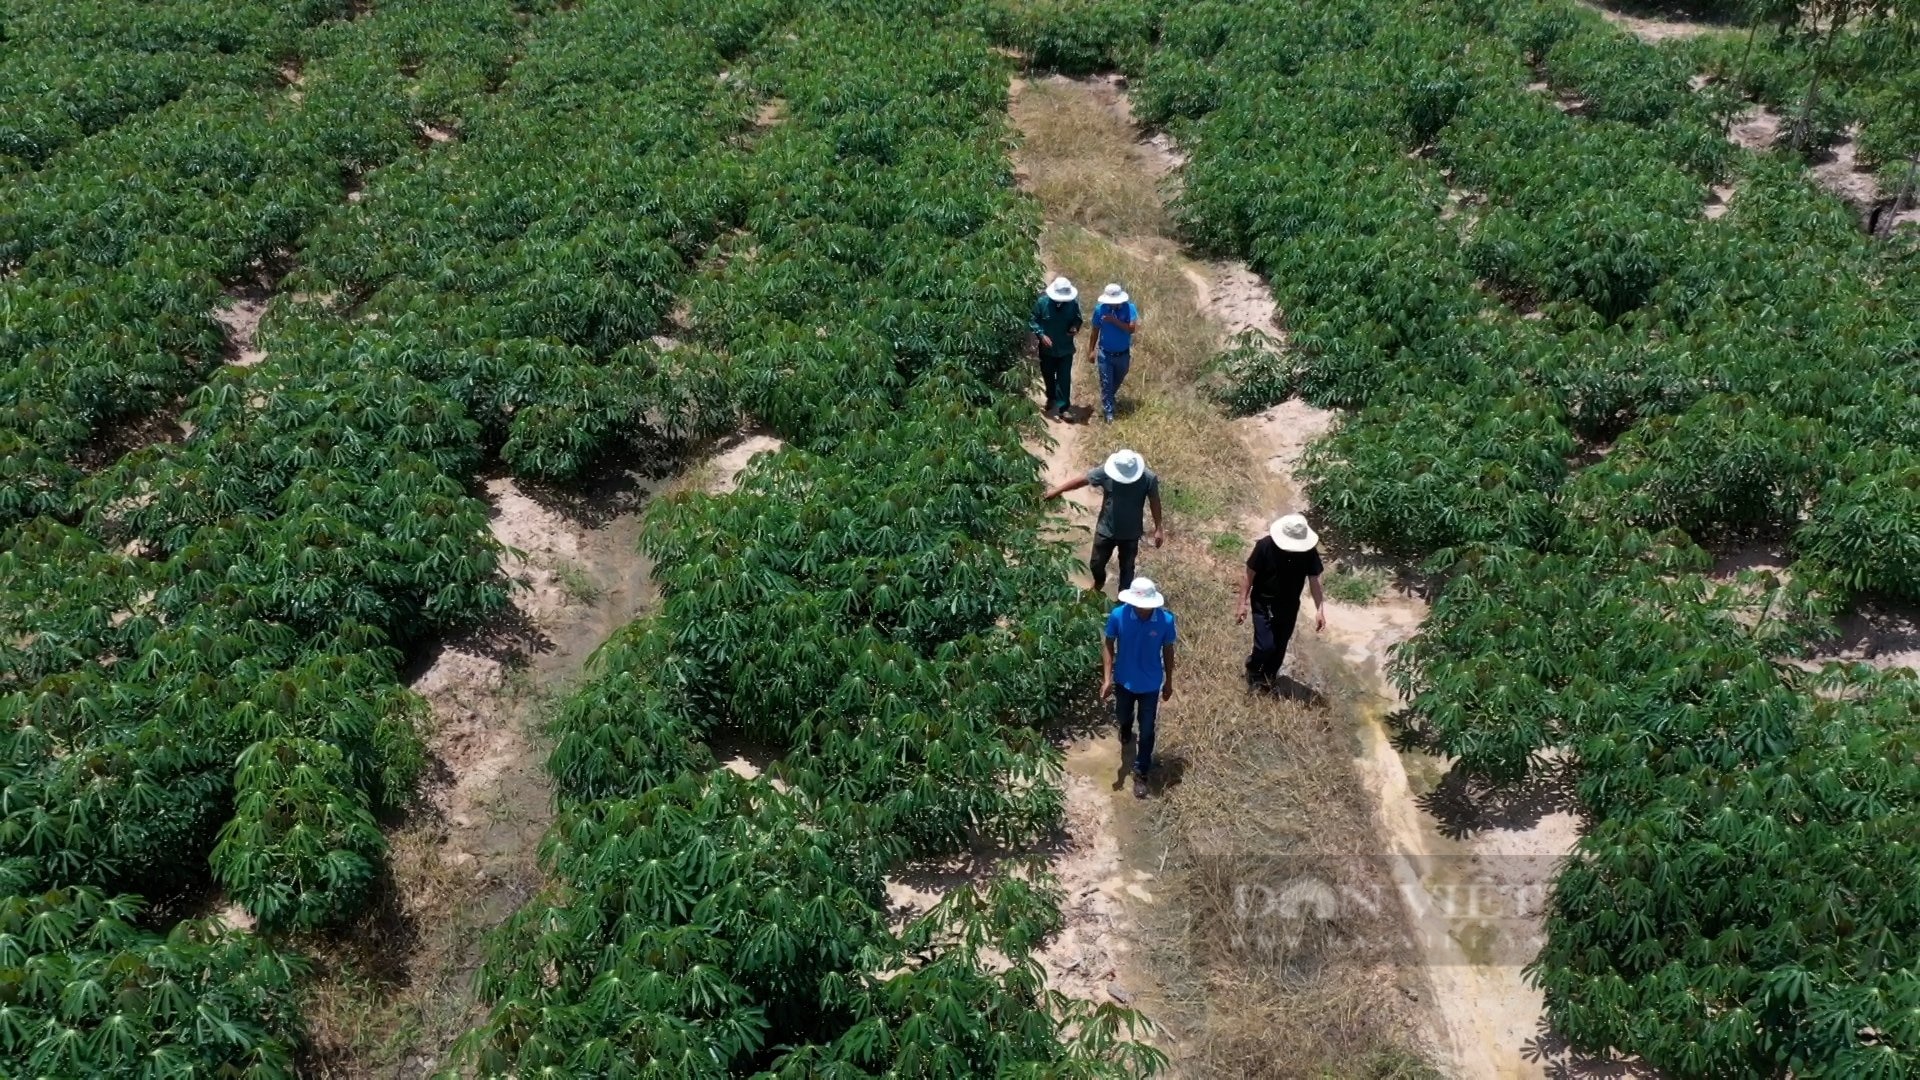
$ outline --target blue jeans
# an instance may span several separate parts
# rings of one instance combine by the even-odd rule
[[[1114,418],[1117,394],[1130,368],[1130,352],[1112,353],[1101,351],[1098,356],[1097,366],[1101,387],[1101,400],[1104,417],[1110,421]]]
[[[1123,744],[1132,735],[1137,715],[1139,736],[1133,769],[1137,776],[1145,776],[1151,767],[1156,735],[1156,723],[1160,694],[1158,690],[1141,694],[1116,685],[1114,691],[1116,719]]]

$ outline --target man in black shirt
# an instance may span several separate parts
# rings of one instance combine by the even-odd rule
[[[1295,514],[1279,518],[1256,544],[1248,558],[1235,623],[1244,623],[1250,610],[1254,618],[1254,646],[1244,666],[1250,688],[1271,689],[1279,673],[1299,612],[1302,585],[1310,585],[1317,612],[1316,631],[1324,630],[1326,622],[1324,594],[1321,579],[1323,564],[1317,548],[1318,538],[1303,516]]]

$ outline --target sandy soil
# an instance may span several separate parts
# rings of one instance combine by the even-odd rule
[[[433,730],[429,738],[428,826],[434,844],[417,852],[420,872],[452,906],[426,912],[442,933],[453,932],[455,968],[477,963],[477,933],[504,918],[541,883],[534,852],[552,817],[550,785],[543,769],[547,746],[537,727],[546,705],[577,681],[589,654],[614,631],[638,615],[650,600],[646,562],[636,549],[641,512],[649,490],[630,476],[581,501],[530,491],[504,476],[486,483],[493,536],[510,550],[502,567],[516,583],[511,610],[491,627],[445,644],[411,685],[432,708]]]
[[[301,63],[297,58],[283,63],[278,67],[277,72],[288,88],[288,99],[295,104],[300,104],[304,99],[304,77]]]
[[[1284,343],[1287,335],[1279,323],[1274,299],[1266,281],[1243,264],[1235,262],[1216,262],[1208,266],[1205,274],[1197,274],[1196,289],[1202,310],[1221,327],[1224,336],[1229,339],[1246,332],[1254,332]]]
[[[1814,667],[1829,660],[1864,663],[1879,669],[1906,668],[1920,671],[1920,605],[1878,601],[1862,605],[1838,620],[1839,636],[1809,659]]]
[[[1729,138],[1737,145],[1754,152],[1763,152],[1770,150],[1783,131],[1782,119],[1770,110],[1760,106],[1753,106],[1736,118],[1729,132]]]
[[[1282,402],[1260,413],[1234,421],[1235,426],[1242,438],[1271,472],[1283,478],[1289,490],[1298,493],[1292,474],[1302,455],[1309,445],[1332,429],[1337,420],[1337,414],[1329,410],[1318,409],[1296,398]]]
[[[269,299],[247,295],[236,295],[214,310],[213,317],[222,327],[227,339],[227,362],[235,366],[245,367],[255,365],[265,358],[266,352],[256,346],[258,328]]]
[[[1062,893],[1063,929],[1036,953],[1051,988],[1078,999],[1131,1003],[1142,979],[1127,966],[1140,927],[1128,905],[1154,903],[1153,873],[1122,853],[1121,836],[1132,831],[1121,819],[1137,818],[1140,808],[1112,782],[1116,762],[1113,740],[1078,740],[1067,748],[1062,784],[1066,797],[1065,823],[1059,835],[1035,854],[1043,856]],[[946,859],[925,861],[905,867],[886,881],[890,919],[897,927],[932,908],[953,888],[985,886],[1010,854],[1003,852],[976,852]]]
[[[719,495],[735,490],[739,476],[751,460],[761,454],[775,452],[785,445],[778,439],[766,434],[750,434],[725,447],[708,462],[705,468],[712,470],[712,475],[707,484],[708,490]]]
[[[1703,210],[1703,216],[1710,220],[1715,220],[1725,215],[1731,207],[1736,190],[1732,185],[1718,184],[1710,188],[1710,198]]]
[[[1656,44],[1671,40],[1681,40],[1710,34],[1728,32],[1727,26],[1699,22],[1645,18],[1610,10],[1602,6],[1581,0],[1581,5],[1599,13],[1610,22],[1628,31],[1645,43]]]
[[[1879,200],[1879,190],[1877,178],[1872,171],[1864,169],[1858,161],[1856,140],[1858,127],[1849,129],[1844,139],[1833,147],[1827,160],[1810,168],[1808,173],[1815,181],[1863,215],[1870,213]]]

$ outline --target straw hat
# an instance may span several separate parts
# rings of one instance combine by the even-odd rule
[[[1144,577],[1136,577],[1129,588],[1120,592],[1117,597],[1121,602],[1141,609],[1156,609],[1164,606],[1165,600],[1154,581]]]
[[[1076,299],[1078,295],[1077,289],[1065,276],[1055,278],[1045,291],[1047,297],[1057,302],[1068,302]]]
[[[1103,470],[1108,477],[1119,483],[1130,484],[1140,479],[1145,470],[1145,463],[1141,455],[1131,449],[1123,449],[1115,452],[1106,459],[1103,465]]]
[[[1318,545],[1318,537],[1303,515],[1289,514],[1279,518],[1271,524],[1269,534],[1278,547],[1285,551],[1302,552],[1311,550]]]
[[[1129,295],[1118,283],[1110,283],[1104,289],[1099,299],[1100,304],[1115,305],[1128,303],[1130,299]]]

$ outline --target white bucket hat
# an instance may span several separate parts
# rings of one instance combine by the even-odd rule
[[[1159,590],[1155,582],[1145,577],[1136,577],[1129,588],[1118,593],[1119,601],[1132,606],[1145,609],[1156,609],[1164,606],[1165,598]]]
[[[1140,479],[1145,470],[1144,459],[1135,450],[1123,449],[1115,452],[1106,459],[1103,465],[1103,470],[1108,477],[1122,484],[1130,484]]]
[[[1293,552],[1303,552],[1311,550],[1318,545],[1318,537],[1303,515],[1289,514],[1279,518],[1270,525],[1269,535],[1280,549]]]
[[[1100,303],[1116,305],[1128,303],[1130,299],[1129,294],[1117,283],[1110,283],[1105,288],[1100,297]]]
[[[1060,302],[1067,302],[1076,299],[1078,295],[1077,289],[1065,276],[1055,278],[1045,291],[1048,298]]]

